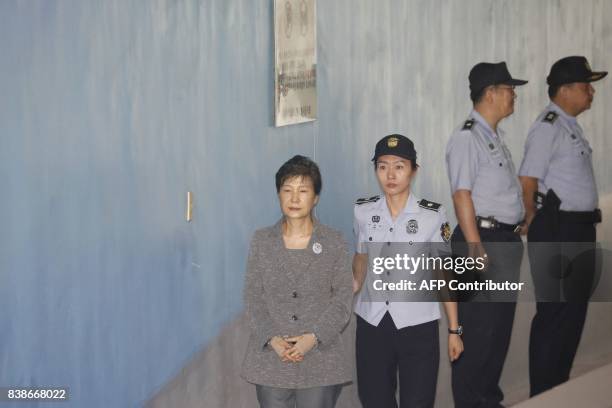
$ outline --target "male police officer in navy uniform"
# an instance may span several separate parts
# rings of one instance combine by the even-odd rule
[[[524,193],[531,268],[537,295],[537,311],[532,323],[530,339],[529,361],[531,396],[536,395],[567,380],[580,339],[586,315],[590,290],[595,270],[594,257],[584,256],[575,260],[571,265],[551,262],[553,256],[574,252],[581,242],[596,242],[595,224],[601,220],[601,213],[597,210],[598,196],[593,170],[591,148],[575,118],[591,106],[594,90],[590,83],[606,76],[607,72],[594,72],[584,56],[570,56],[554,63],[547,79],[550,103],[538,117],[530,129],[526,143],[524,157],[519,173]]]
[[[504,142],[504,134],[498,126],[499,122],[514,112],[515,86],[524,85],[527,81],[512,78],[504,62],[496,63],[480,63],[474,66],[469,74],[470,94],[474,107],[467,120],[453,132],[447,145],[446,158],[455,211],[459,224],[455,229],[452,238],[453,251],[468,242],[470,256],[488,259],[488,267],[481,275],[480,279],[518,281],[522,256],[521,225],[524,213],[521,188],[510,153]],[[511,334],[515,309],[515,301],[481,303],[491,294],[478,293],[472,302],[459,302],[459,319],[465,328],[464,341],[466,350],[460,359],[453,364],[452,371],[453,393],[456,407],[498,407],[503,399],[503,394],[498,384],[507,352]]]
[[[444,208],[440,204],[430,201],[417,199],[409,188],[417,170],[416,153],[412,141],[401,135],[394,134],[385,137],[377,143],[373,160],[377,178],[384,195],[357,200],[354,210],[354,228],[356,247],[353,269],[355,279],[357,326],[356,352],[359,397],[364,408],[397,408],[396,395],[398,369],[400,386],[400,408],[434,407],[439,358],[439,345],[438,322],[440,315],[437,296],[429,301],[410,301],[410,298],[393,301],[398,296],[384,292],[377,293],[372,284],[374,275],[368,269],[368,263],[397,244],[412,257],[418,257],[428,250],[428,256],[436,256],[448,246],[451,233]],[[463,350],[461,338],[462,329],[457,320],[457,303],[448,301],[444,303],[449,325],[448,352],[451,361],[457,359]],[[387,270],[390,280],[402,272]]]

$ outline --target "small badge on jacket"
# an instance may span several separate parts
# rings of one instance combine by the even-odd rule
[[[409,220],[406,226],[406,232],[409,234],[416,234],[418,231],[418,224],[417,220],[413,219]]]

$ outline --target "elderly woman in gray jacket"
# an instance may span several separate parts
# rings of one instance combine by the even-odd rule
[[[304,156],[295,156],[280,167],[276,175],[276,186],[283,216],[275,225],[256,231],[251,242],[244,290],[246,313],[251,332],[241,375],[249,382],[255,384],[259,403],[262,408],[298,407],[334,407],[341,390],[341,385],[352,380],[352,367],[347,344],[343,344],[341,333],[347,326],[351,313],[352,291],[352,272],[346,243],[341,233],[318,222],[311,213],[318,201],[321,188],[321,178],[317,164]]]

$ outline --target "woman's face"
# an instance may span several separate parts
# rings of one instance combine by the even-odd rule
[[[411,180],[416,173],[412,169],[410,161],[400,157],[392,155],[385,155],[377,158],[376,170],[376,174],[379,184],[386,195],[391,196],[404,193],[410,189]]]
[[[296,176],[286,180],[281,186],[278,194],[282,212],[286,218],[295,219],[299,219],[309,217],[313,208],[318,202],[319,197],[315,193],[313,182],[309,177]]]

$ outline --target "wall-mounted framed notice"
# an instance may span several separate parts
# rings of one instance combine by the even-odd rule
[[[317,110],[316,71],[316,0],[274,0],[275,94],[275,127],[306,122],[316,120]]]

